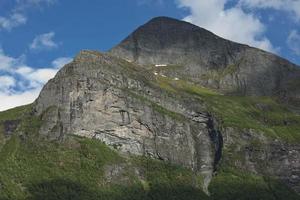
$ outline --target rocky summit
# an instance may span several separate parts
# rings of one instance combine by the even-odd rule
[[[225,40],[204,29],[189,23],[165,17],[157,17],[140,27],[119,44],[107,52],[83,50],[68,64],[63,67],[54,78],[45,85],[38,98],[32,105],[0,113],[1,132],[0,145],[1,154],[7,158],[0,166],[0,191],[3,195],[3,199],[45,198],[42,194],[54,195],[46,192],[55,191],[56,195],[65,195],[62,188],[69,192],[82,191],[76,198],[89,199],[178,199],[300,199],[300,67],[275,55],[255,48]],[[28,163],[36,163],[41,171],[39,178],[29,169],[34,168]],[[92,191],[77,185],[78,183],[90,186]],[[125,197],[123,190],[128,190],[130,197]],[[14,170],[18,170],[18,175],[14,177]],[[79,196],[95,194],[100,196]],[[78,176],[75,169],[81,171]]]
[[[298,101],[299,97],[299,88],[294,87],[298,80],[300,75],[299,67],[279,57],[264,51],[244,45],[232,42],[221,38],[206,30],[192,24],[165,17],[159,17],[154,19],[139,28],[127,38],[109,52],[114,55],[142,65],[164,64],[177,65],[179,68],[167,71],[165,75],[176,76],[199,85],[216,89],[224,93],[245,95],[274,96],[278,96],[292,100]]]

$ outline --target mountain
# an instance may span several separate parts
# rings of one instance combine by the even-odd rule
[[[118,45],[111,50],[112,55],[130,60],[141,65],[166,64],[179,66],[178,68],[165,71],[166,75],[176,76],[203,86],[219,90],[220,92],[232,94],[271,96],[279,96],[286,101],[294,102],[299,100],[299,87],[294,87],[299,84],[299,80],[300,72],[299,67],[279,57],[267,52],[254,48],[229,41],[219,37],[208,31],[192,24],[165,17],[159,17],[153,19],[139,28]]]
[[[33,104],[0,113],[0,149],[3,160],[0,164],[0,199],[179,199],[300,199],[300,117],[298,113],[299,108],[299,67],[277,56],[264,51],[223,39],[197,26],[171,18],[159,17],[153,19],[139,28],[118,45],[105,53],[86,50],[81,51],[72,62],[63,67],[54,78],[45,85],[38,98]]]

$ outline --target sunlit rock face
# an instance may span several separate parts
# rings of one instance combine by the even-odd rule
[[[164,17],[154,19],[138,29],[120,44],[107,53],[101,53],[93,51],[81,51],[72,62],[63,67],[54,78],[47,83],[35,103],[35,114],[41,116],[43,123],[39,133],[49,139],[62,140],[70,134],[98,139],[126,155],[143,155],[177,164],[193,169],[195,173],[203,175],[203,189],[208,192],[207,188],[213,175],[218,173],[218,166],[222,163],[260,175],[273,176],[280,179],[299,192],[300,174],[300,144],[292,144],[271,138],[256,130],[244,130],[222,126],[222,120],[212,114],[203,99],[197,97],[192,93],[184,93],[164,84],[161,79],[171,80],[179,83],[186,82],[199,86],[204,86],[222,94],[254,95],[261,96],[269,95],[278,97],[285,102],[292,102],[296,106],[299,99],[298,89],[289,89],[295,86],[299,71],[296,66],[274,55],[254,48],[224,40],[205,30],[188,23]],[[235,159],[243,159],[242,163]]]
[[[67,65],[46,85],[36,103],[37,114],[42,115],[46,122],[42,127],[40,133],[52,139],[63,139],[67,134],[71,134],[98,139],[122,152],[137,155],[144,155],[182,165],[193,169],[197,172],[202,173],[208,184],[217,163],[215,155],[219,148],[217,127],[210,115],[206,111],[202,105],[184,98],[180,99],[163,94],[162,90],[149,82],[154,78],[154,74],[145,74],[137,70],[137,66],[109,55],[95,52],[83,51],[77,56],[73,62]]]

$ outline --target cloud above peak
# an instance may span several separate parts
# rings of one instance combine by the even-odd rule
[[[287,44],[290,49],[295,55],[300,56],[300,33],[296,30],[292,30],[289,35],[287,39]]]
[[[15,86],[16,85],[16,81],[15,80],[12,76],[4,75],[5,76],[0,76],[0,83],[1,87],[0,88],[0,92],[4,92],[9,93],[9,90],[10,88]]]
[[[71,62],[72,60],[72,58],[68,57],[62,57],[58,58],[52,61],[52,66],[57,69],[60,69],[61,68],[65,65]]]
[[[266,29],[265,25],[261,22],[259,18],[254,15],[250,13],[247,13],[237,4],[229,8],[225,8],[225,5],[231,0],[208,0],[210,1],[202,0],[178,0],[178,7],[188,9],[190,14],[184,18],[184,20],[190,22],[207,29],[222,37],[233,41],[250,45],[268,51],[272,52],[276,52],[276,48],[274,48],[269,39],[264,36]]]
[[[10,31],[14,28],[24,24],[28,21],[27,17],[27,13],[30,9],[37,8],[41,8],[45,5],[51,5],[57,1],[55,0],[15,0],[15,5],[10,11],[8,15],[9,16],[0,16],[0,31],[3,30]]]
[[[27,22],[27,18],[22,14],[18,13],[14,13],[7,17],[1,17],[0,15],[0,30],[3,29],[10,31],[11,29],[20,25],[22,25],[26,23]]]
[[[53,32],[48,32],[50,33],[46,33],[36,36],[33,41],[30,45],[30,49],[35,50],[48,50],[56,48],[59,46],[53,39],[55,35],[55,33]]]
[[[34,7],[39,7],[43,5],[50,5],[55,3],[59,0],[16,0],[16,5],[15,10],[22,10]]]
[[[239,3],[242,6],[253,9],[271,9],[279,11],[284,11],[286,12],[296,19],[296,21],[300,22],[300,0],[240,0]]]

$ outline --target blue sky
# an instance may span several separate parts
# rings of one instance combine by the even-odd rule
[[[16,106],[32,102],[38,95],[42,87],[65,63],[69,62],[81,49],[90,49],[105,51],[117,44],[140,25],[157,16],[168,16],[188,21],[205,28],[224,38],[254,46],[277,54],[295,63],[300,64],[300,0],[111,0],[107,1],[96,0],[0,0],[0,111]]]

